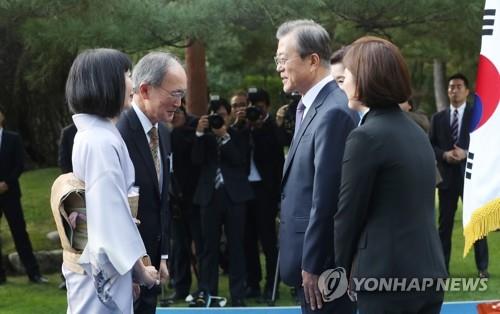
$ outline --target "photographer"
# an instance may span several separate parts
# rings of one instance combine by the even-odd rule
[[[247,211],[245,233],[245,249],[247,265],[247,297],[261,297],[260,282],[262,275],[259,254],[259,242],[265,255],[266,271],[263,299],[267,301],[271,300],[277,257],[276,217],[280,198],[280,185],[284,159],[283,147],[278,138],[278,129],[275,119],[269,113],[270,101],[269,94],[263,89],[250,88],[248,94],[249,105],[236,117],[241,121],[246,121],[245,125],[250,142],[249,171],[248,177],[256,197],[247,202]],[[243,126],[242,122],[238,125]]]
[[[176,198],[171,195],[170,202],[173,219],[171,228],[172,232],[172,237],[171,256],[170,260],[172,269],[171,273],[173,285],[175,291],[168,297],[168,301],[172,303],[180,300],[184,300],[189,293],[192,281],[191,270],[191,266],[194,266],[195,275],[198,280],[198,275],[197,271],[202,244],[200,218],[200,211],[199,207],[193,204],[193,197],[198,181],[200,171],[199,167],[194,165],[191,160],[191,152],[196,137],[195,134],[198,120],[186,113],[185,107],[181,106],[175,113],[172,122],[173,129],[171,133],[172,141],[173,162],[172,187],[177,186],[179,187],[171,192],[177,192]],[[192,248],[194,243],[194,253]]]
[[[209,115],[202,116],[199,120],[192,152],[192,162],[201,167],[200,177],[194,197],[194,203],[200,206],[201,214],[201,226],[203,242],[203,248],[201,256],[200,279],[199,286],[201,291],[197,297],[198,304],[207,300],[208,294],[217,295],[218,291],[218,270],[219,246],[222,223],[227,237],[230,255],[229,268],[229,283],[232,306],[244,306],[244,285],[246,277],[244,248],[245,202],[253,198],[253,193],[247,178],[247,159],[249,148],[248,139],[242,136],[238,130],[228,126],[229,115],[231,111],[229,104],[225,99],[210,100],[209,109]]]

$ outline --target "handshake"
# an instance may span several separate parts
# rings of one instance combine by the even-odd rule
[[[166,262],[166,260],[161,260],[159,270],[152,266],[149,257],[150,256],[146,256],[136,262],[133,269],[133,294],[134,300],[138,299],[140,292],[140,286],[144,286],[151,290],[154,286],[158,286],[165,283],[169,277],[169,274]]]

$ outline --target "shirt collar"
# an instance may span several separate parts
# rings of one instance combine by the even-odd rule
[[[450,104],[450,111],[452,112],[456,109],[458,110],[459,115],[463,115],[463,114],[465,110],[466,104],[465,102],[457,108],[454,107],[454,106]]]
[[[313,103],[316,98],[323,87],[330,82],[333,81],[333,77],[329,74],[326,76],[320,81],[306,92],[302,97],[302,102],[306,108],[309,108]]]
[[[157,128],[158,128],[158,123],[156,123],[153,125],[149,119],[142,111],[134,101],[132,104],[133,111],[134,110],[135,111],[140,121],[144,131],[147,136],[149,132],[153,126]]]

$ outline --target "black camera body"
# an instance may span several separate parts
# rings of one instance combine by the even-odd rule
[[[262,111],[259,107],[254,106],[250,106],[246,108],[246,117],[249,121],[254,122],[256,122],[261,116],[263,112]]]
[[[209,128],[211,129],[215,129],[217,130],[223,127],[225,123],[223,117],[216,113],[213,113],[208,116]]]

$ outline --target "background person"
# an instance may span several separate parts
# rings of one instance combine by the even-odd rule
[[[33,253],[32,245],[28,234],[26,230],[26,224],[21,203],[21,192],[19,182],[19,178],[24,169],[24,148],[19,134],[4,129],[5,114],[2,108],[0,108],[0,218],[4,215],[7,220],[14,242],[17,251],[30,281],[34,283],[44,283],[48,282],[47,278],[41,276],[38,263]],[[0,240],[0,285],[6,283],[6,277],[1,250],[1,238]]]

